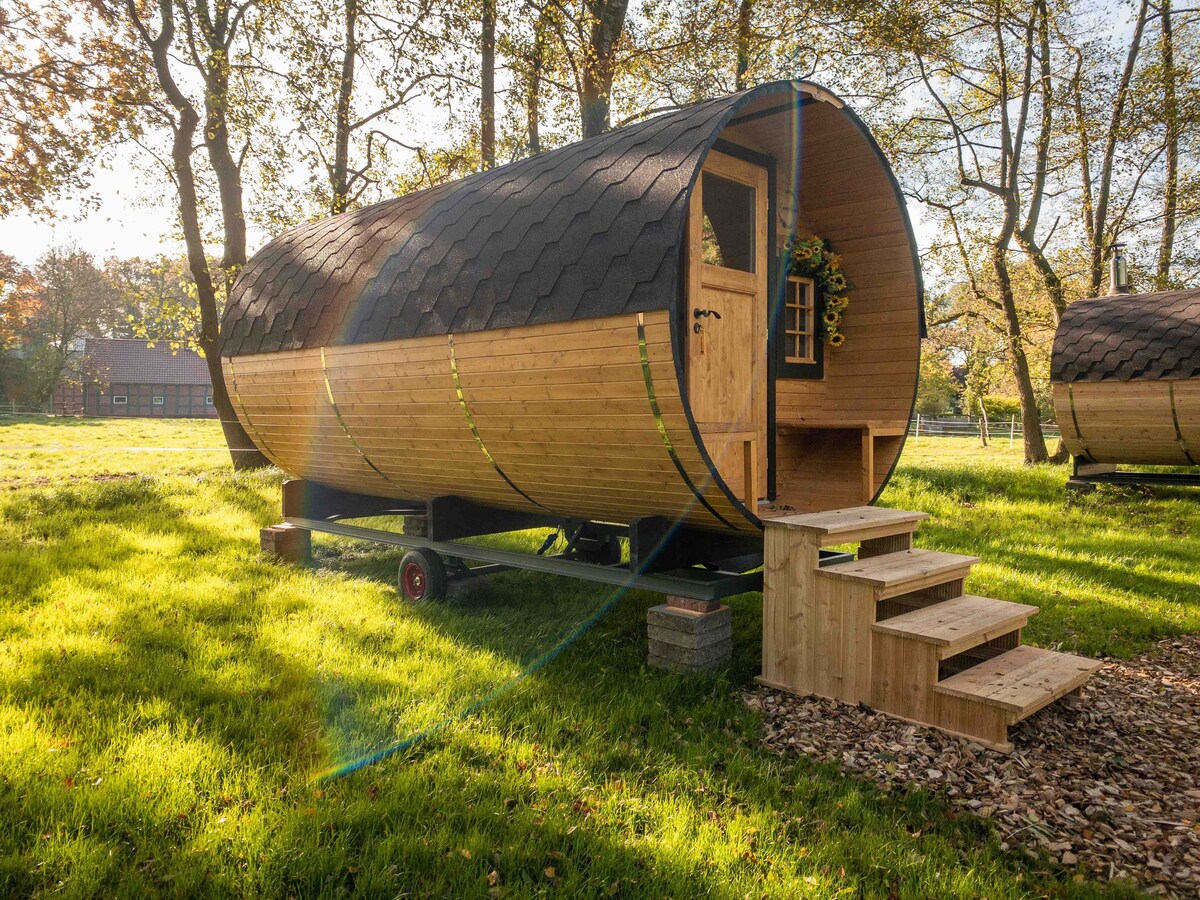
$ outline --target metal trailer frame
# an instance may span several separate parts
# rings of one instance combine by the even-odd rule
[[[751,591],[763,591],[763,548],[761,536],[724,535],[683,527],[659,517],[646,517],[624,525],[510,511],[481,505],[452,496],[434,498],[426,503],[399,501],[342,491],[301,480],[287,480],[283,486],[283,513],[286,524],[310,531],[363,539],[393,546],[432,551],[452,564],[451,582],[514,569],[532,571],[708,602]],[[548,526],[574,535],[565,553],[549,556],[464,544],[463,538],[490,535]],[[407,533],[343,523],[347,520],[378,516],[402,516],[421,533]],[[614,539],[628,538],[629,563],[596,561],[611,552]],[[822,566],[855,558],[853,553],[821,550]],[[467,569],[461,560],[474,560],[488,564]]]
[[[1073,468],[1071,477],[1067,480],[1067,490],[1085,493],[1094,491],[1096,485],[1111,484],[1135,486],[1140,485],[1156,487],[1200,487],[1200,469],[1193,472],[1146,472],[1120,471],[1115,465],[1111,466],[1088,463],[1077,457],[1073,457]]]

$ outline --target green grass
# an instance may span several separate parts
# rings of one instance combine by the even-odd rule
[[[803,759],[781,759],[759,749],[757,719],[733,695],[757,671],[761,598],[734,597],[735,661],[718,677],[665,674],[644,667],[645,609],[657,599],[640,591],[623,596],[601,624],[546,667],[425,743],[340,779],[314,780],[317,773],[452,717],[511,678],[609,599],[607,588],[513,571],[455,603],[401,606],[392,584],[400,553],[320,537],[317,567],[302,571],[268,562],[257,551],[257,529],[277,516],[278,472],[232,475],[221,453],[132,455],[127,446],[218,446],[216,423],[102,423],[0,424],[0,446],[94,446],[97,450],[0,451],[8,489],[0,493],[0,863],[0,896],[486,896],[493,870],[503,896],[1103,896],[1131,894],[1124,888],[1076,882],[1070,873],[1000,848],[984,822],[955,814],[925,792],[896,796]],[[940,463],[933,439],[923,440],[892,482],[887,502],[933,512],[920,543],[981,554],[972,590],[1042,605],[1030,638],[1095,651],[1130,654],[1156,636],[1197,629],[1200,610],[1186,579],[1200,553],[1197,505],[1183,496],[1109,491],[1068,507],[1060,469],[1025,470],[1003,458]],[[506,537],[507,546],[531,548],[543,533]],[[147,477],[95,477],[129,470]]]
[[[219,424],[214,420],[191,419],[130,419],[11,417],[0,414],[0,490],[94,476],[183,473],[193,474],[222,467],[229,459]]]

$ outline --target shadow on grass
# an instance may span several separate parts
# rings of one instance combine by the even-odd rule
[[[1200,597],[1195,589],[1195,564],[1200,555],[1200,505],[1178,492],[1104,491],[1085,498],[1069,499],[1064,487],[1066,472],[1056,468],[940,467],[905,467],[888,488],[891,503],[926,508],[933,516],[918,535],[921,545],[981,556],[984,562],[973,575],[971,587],[1007,599],[1031,602],[1043,609],[1030,626],[1034,635],[1066,641],[1069,647],[1092,653],[1133,654],[1153,640],[1200,626]]]
[[[632,591],[574,648],[495,703],[411,752],[338,780],[312,785],[307,776],[358,741],[405,734],[458,709],[510,675],[608,597],[606,588],[521,572],[506,573],[457,603],[401,608],[392,587],[398,552],[372,553],[338,542],[316,570],[297,571],[262,560],[255,549],[256,526],[270,520],[266,481],[230,479],[103,484],[25,495],[2,506],[0,525],[33,540],[40,562],[0,552],[4,573],[32,589],[20,602],[30,629],[0,671],[4,745],[13,755],[0,783],[0,893],[22,895],[58,890],[74,896],[277,896],[482,895],[496,885],[518,896],[550,891],[572,896],[742,896],[748,893],[1002,897],[1091,891],[1000,853],[979,822],[952,817],[924,793],[895,798],[817,764],[776,758],[759,748],[757,719],[738,701],[733,689],[756,671],[761,612],[758,594],[732,598],[738,653],[730,670],[714,677],[673,675],[645,669],[645,610],[656,598]],[[523,549],[536,536],[511,537]]]

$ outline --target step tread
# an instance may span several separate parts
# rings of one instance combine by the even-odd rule
[[[970,566],[980,561],[979,557],[915,548],[827,566],[819,569],[818,575],[868,583],[882,590],[884,598],[902,593],[916,585],[926,586],[945,575],[944,581],[965,575]]]
[[[1008,633],[1024,626],[1030,617],[1039,611],[1035,606],[973,595],[965,595],[905,613],[874,623],[874,631],[938,645],[940,649],[952,648],[956,651],[976,646],[1002,634]]]
[[[814,513],[789,515],[765,519],[767,524],[811,533],[820,537],[825,544],[855,541],[859,539],[856,535],[865,533],[872,537],[911,533],[929,516],[925,513],[869,506],[861,506]]]
[[[1019,721],[1084,684],[1103,664],[1099,661],[1071,654],[1022,645],[939,682],[934,691],[999,707],[1015,714]]]

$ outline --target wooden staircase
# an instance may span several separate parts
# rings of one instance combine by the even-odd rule
[[[763,673],[758,682],[797,694],[815,694],[854,704],[863,703],[885,713],[952,732],[998,750],[1010,750],[1007,728],[1062,697],[1080,694],[1084,683],[1102,664],[1094,660],[1021,644],[1021,630],[1037,607],[966,594],[962,585],[977,557],[913,548],[911,538],[926,514],[871,507],[858,507],[813,514],[791,515],[765,520]],[[819,562],[820,548],[859,542],[858,559],[823,566]]]

